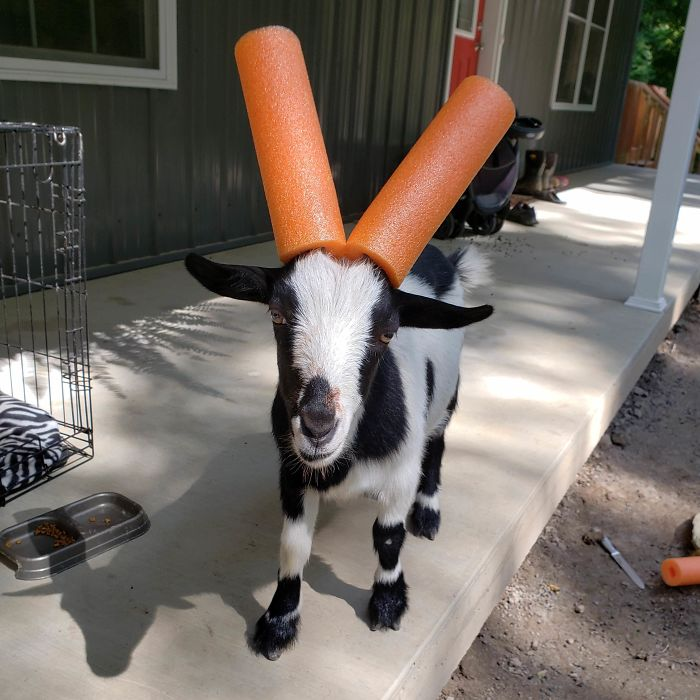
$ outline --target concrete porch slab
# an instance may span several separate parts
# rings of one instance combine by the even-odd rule
[[[22,583],[0,566],[0,614],[5,662],[0,687],[4,697],[102,698],[428,698],[437,696],[618,407],[700,281],[700,178],[689,179],[666,291],[670,304],[662,315],[627,307],[622,304],[631,292],[653,183],[653,172],[619,165],[577,174],[564,206],[536,204],[540,226],[530,230],[507,223],[501,235],[478,243],[493,256],[495,285],[474,297],[496,307],[493,318],[468,330],[463,355],[460,407],[448,431],[442,490],[443,526],[435,543],[409,537],[402,556],[412,603],[400,632],[370,633],[365,614],[375,563],[371,540],[374,504],[362,501],[323,507],[303,588],[304,606],[300,644],[274,663],[250,655],[244,637],[273,595],[281,521],[277,493],[277,463],[267,419],[277,374],[269,321],[261,306],[212,298],[176,263],[90,282],[96,458],[91,462],[9,504],[0,514],[0,528],[92,493],[113,489],[143,504],[153,523],[147,535],[44,582]],[[216,255],[221,261],[277,264],[272,243]]]

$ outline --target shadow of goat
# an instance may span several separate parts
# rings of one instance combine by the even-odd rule
[[[104,677],[118,676],[128,668],[134,652],[153,624],[159,608],[189,609],[196,606],[188,599],[205,594],[216,594],[244,620],[248,636],[264,609],[253,596],[255,592],[276,580],[281,515],[276,487],[269,477],[277,472],[277,457],[269,434],[253,434],[239,439],[211,461],[202,474],[181,497],[152,516],[150,531],[142,537],[119,548],[109,564],[89,569],[89,562],[58,575],[51,581],[21,592],[5,594],[7,598],[59,595],[62,609],[69,613],[81,629],[85,640],[87,662],[96,675]],[[315,591],[344,599],[363,620],[370,592],[340,581],[327,563],[312,554],[305,579]],[[243,468],[246,450],[258,450],[269,455],[270,472],[264,476]],[[279,527],[269,527],[277,512],[279,516]],[[236,492],[250,494],[244,498],[231,498]]]

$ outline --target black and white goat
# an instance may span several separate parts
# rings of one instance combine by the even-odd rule
[[[208,289],[221,295],[268,304],[277,345],[279,382],[272,409],[272,426],[280,457],[280,493],[284,518],[277,588],[268,610],[258,621],[252,643],[255,650],[273,660],[296,639],[299,624],[301,576],[310,555],[319,500],[368,495],[379,503],[372,534],[378,561],[369,608],[370,627],[398,629],[407,605],[407,588],[399,557],[404,541],[407,518],[415,535],[434,539],[440,524],[438,493],[445,430],[457,402],[459,362],[464,326],[485,319],[492,313],[492,306],[464,307],[464,289],[484,283],[488,265],[473,247],[446,257],[435,247],[427,246],[398,290],[392,287],[383,271],[367,258],[351,262],[333,257],[318,249],[304,254],[279,269],[217,264],[192,253],[185,262],[190,273]]]

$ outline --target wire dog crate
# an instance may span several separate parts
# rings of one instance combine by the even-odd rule
[[[55,438],[62,445],[61,458],[48,466],[47,449],[35,435],[29,435],[20,450],[17,439],[0,441],[0,465],[10,463],[20,451],[24,455],[33,452],[35,469],[31,478],[9,490],[0,486],[0,505],[93,457],[93,436],[86,298],[85,229],[85,200],[81,133],[78,128],[0,122],[0,392],[37,409],[55,429]]]

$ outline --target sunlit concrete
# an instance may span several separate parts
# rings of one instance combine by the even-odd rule
[[[0,567],[0,617],[3,654],[2,696],[15,700],[93,698],[431,698],[438,694],[604,429],[697,285],[700,260],[700,178],[689,181],[665,293],[670,303],[662,315],[624,306],[633,286],[653,181],[653,172],[617,166],[575,175],[573,189],[561,196],[569,205],[536,204],[540,225],[532,230],[507,224],[501,236],[478,241],[494,260],[495,284],[477,298],[495,305],[495,315],[466,332],[459,411],[449,429],[443,475],[443,527],[435,543],[408,537],[403,558],[412,604],[400,632],[369,632],[365,612],[375,565],[370,533],[376,510],[370,501],[323,508],[303,591],[303,625],[299,645],[274,663],[250,655],[244,637],[273,595],[280,525],[275,448],[269,435],[268,412],[275,385],[275,358],[269,321],[262,307],[213,298],[186,275],[180,262],[90,283],[96,459],[0,509],[0,528],[103,489],[121,492],[144,505],[153,528],[143,537],[45,582],[17,582],[8,568]],[[274,247],[265,244],[215,256],[224,261],[275,264]]]

